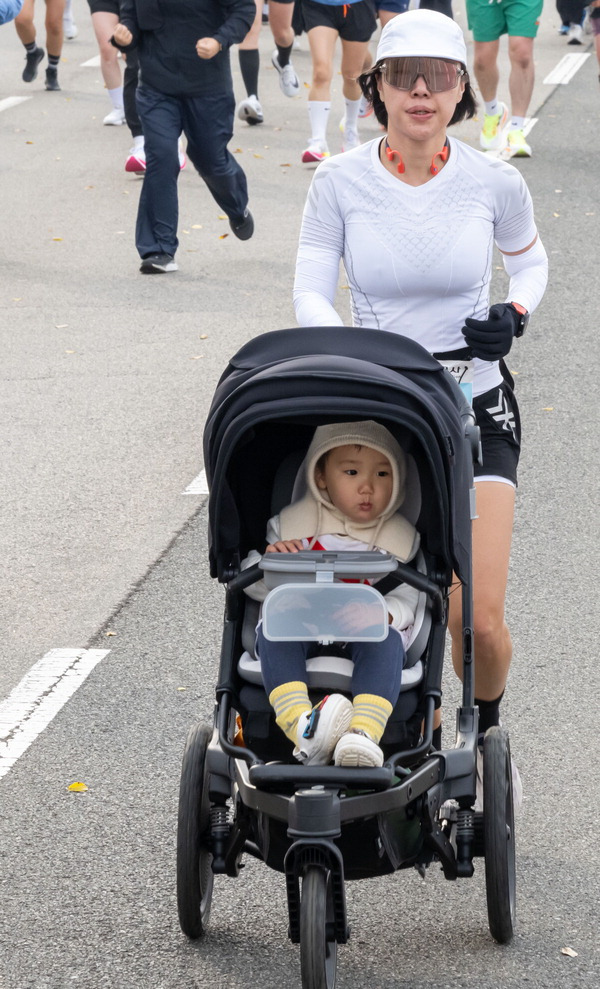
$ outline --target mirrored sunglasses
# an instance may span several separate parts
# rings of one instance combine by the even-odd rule
[[[456,87],[461,77],[468,75],[459,63],[438,58],[428,57],[398,57],[396,58],[387,58],[380,68],[385,82],[395,88],[402,90],[408,90],[412,89],[418,77],[423,77],[430,92],[437,93],[448,91]]]

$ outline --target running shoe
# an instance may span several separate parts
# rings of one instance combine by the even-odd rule
[[[26,65],[22,73],[22,78],[24,82],[31,82],[35,80],[38,74],[38,67],[45,55],[44,48],[38,47],[32,52],[26,52]]]
[[[350,130],[346,128],[346,117],[343,116],[339,124],[339,128],[343,138],[342,151],[344,152],[360,146],[361,142],[357,130]]]
[[[57,67],[51,66],[46,69],[45,76],[45,89],[48,91],[61,91],[57,76]]]
[[[484,122],[483,127],[480,133],[480,145],[483,150],[495,150],[503,147],[505,137],[504,133],[509,117],[509,111],[507,106],[503,103],[499,101],[500,112],[495,115],[484,115]]]
[[[146,169],[146,160],[143,139],[139,144],[134,144],[130,150],[125,165],[125,171],[130,173],[143,174]]]
[[[379,767],[383,765],[383,753],[380,747],[362,731],[356,730],[351,730],[344,734],[335,747],[334,756],[335,766],[366,767]]]
[[[302,163],[318,163],[330,156],[330,153],[325,143],[318,141],[310,141],[308,146],[304,151],[302,155]]]
[[[140,273],[151,274],[165,273],[179,270],[173,256],[165,253],[154,253],[143,258],[140,268]]]
[[[291,62],[283,67],[280,66],[277,48],[272,53],[271,59],[272,63],[279,75],[279,82],[282,92],[288,97],[293,97],[299,94],[299,81]]]
[[[569,34],[570,26],[562,23],[560,27],[558,30],[559,35],[564,36]]]
[[[115,108],[103,118],[103,124],[111,126],[119,126],[126,123],[124,108],[120,107],[121,108]]]
[[[521,129],[509,131],[507,142],[506,149],[510,157],[531,157],[532,153],[531,148],[525,139],[524,131]]]
[[[341,694],[332,694],[327,696],[309,712],[300,716],[297,731],[297,744],[293,754],[296,759],[306,765],[326,765],[331,762],[337,743],[348,729],[353,711],[352,703]]]
[[[250,125],[256,125],[262,123],[264,119],[262,107],[256,95],[250,95],[238,105],[237,112],[238,119],[244,120]]]
[[[241,240],[247,240],[251,238],[254,232],[254,221],[249,209],[246,209],[242,218],[236,221],[231,218],[229,220],[229,224],[232,231],[237,238]]]
[[[359,118],[362,119],[369,117],[373,112],[373,108],[372,104],[368,101],[364,95],[361,97],[358,115]]]
[[[476,790],[476,799],[474,807],[475,812],[483,812],[483,750],[479,745],[477,749]],[[517,812],[521,809],[523,802],[523,787],[519,771],[513,759],[511,757],[511,770],[513,789],[513,803],[514,811]]]
[[[567,45],[583,45],[583,29],[581,24],[575,23],[571,23],[569,29],[567,41]]]
[[[74,40],[78,35],[78,29],[73,19],[71,9],[71,4],[67,3],[63,17],[63,31],[64,37],[68,40]]]

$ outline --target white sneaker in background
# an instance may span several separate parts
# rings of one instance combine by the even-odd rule
[[[244,120],[250,125],[256,125],[262,123],[264,119],[262,107],[256,95],[249,95],[246,99],[241,101],[237,108],[237,115],[239,119]]]
[[[272,53],[271,61],[279,75],[279,82],[282,92],[289,97],[293,97],[299,94],[299,81],[295,71],[291,62],[282,68],[279,62],[277,48]]]
[[[124,108],[120,107],[121,108],[115,108],[108,114],[104,117],[103,122],[104,125],[113,126],[120,126],[126,123]]]

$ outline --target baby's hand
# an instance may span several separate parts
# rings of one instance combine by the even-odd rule
[[[295,553],[304,549],[302,540],[294,539],[296,540],[278,541],[277,543],[268,545],[266,549],[267,554],[268,552]]]
[[[133,37],[132,32],[122,24],[118,23],[113,33],[113,37],[117,44],[126,47],[131,44]]]

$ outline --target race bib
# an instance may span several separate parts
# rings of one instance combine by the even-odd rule
[[[466,360],[454,359],[456,360],[441,360],[438,362],[450,372],[463,391],[470,405],[472,405],[473,399],[474,360]]]

